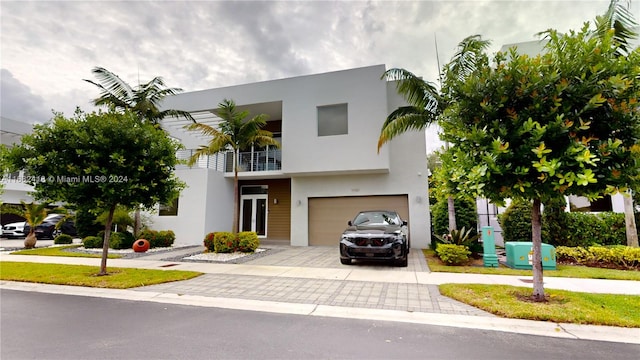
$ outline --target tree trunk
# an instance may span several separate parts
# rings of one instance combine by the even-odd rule
[[[135,239],[137,239],[139,235],[140,231],[141,223],[141,213],[140,208],[141,207],[137,206],[134,216],[134,230],[133,234]]]
[[[109,243],[114,212],[115,212],[116,204],[113,204],[109,210],[109,213],[106,222],[105,226],[105,230],[103,244],[103,250],[102,255],[101,266],[99,274],[100,276],[107,275],[106,267],[109,247]]]
[[[234,153],[234,206],[232,232],[239,232],[239,196],[238,175],[238,169],[239,163],[238,159],[239,155],[239,150],[235,150]]]
[[[454,200],[453,196],[449,196],[447,200],[448,204],[448,212],[449,232],[453,230],[457,230],[456,217]]]
[[[633,206],[633,199],[631,191],[627,192],[629,193],[623,195],[624,200],[624,204],[625,222],[626,232],[627,246],[632,247],[639,247],[639,243]]]
[[[532,233],[533,255],[532,263],[533,271],[533,295],[532,297],[534,301],[542,302],[545,301],[545,297],[543,281],[543,273],[541,251],[541,203],[540,199],[536,199],[533,201],[532,212]]]
[[[34,231],[35,230],[35,226],[32,226],[29,233],[25,238],[24,243],[24,247],[27,249],[32,249],[36,246],[37,238]]]

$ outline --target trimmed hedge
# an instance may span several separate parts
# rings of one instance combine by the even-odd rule
[[[606,247],[602,246],[578,247],[570,247],[560,246],[556,248],[556,256],[558,261],[568,263],[584,265],[594,267],[633,269],[640,269],[640,248],[634,248],[626,246],[614,246]]]
[[[599,213],[564,212],[562,204],[557,203],[545,206],[542,216],[542,242],[555,246],[581,246],[586,247],[594,245],[626,245],[624,213],[603,212]],[[522,202],[513,202],[504,213],[499,216],[504,241],[531,241],[531,204]]]
[[[219,253],[230,253],[235,252],[238,244],[236,234],[229,232],[217,232],[214,236],[214,252]]]
[[[258,236],[256,232],[240,232],[238,235],[238,246],[237,250],[243,252],[254,252],[259,246],[260,242]]]
[[[171,247],[175,241],[175,233],[171,230],[164,230],[160,231],[147,229],[142,231],[138,237],[138,239],[146,239],[150,244],[150,248],[163,247]]]
[[[110,237],[109,244],[110,249],[131,249],[135,240],[134,235],[129,232],[113,232]]]
[[[230,253],[238,251],[243,252],[254,252],[259,246],[260,242],[257,233],[253,232],[241,232],[237,234],[229,232],[211,232],[204,237],[204,246],[206,247],[206,251],[212,251],[218,253]]]
[[[73,239],[70,235],[66,234],[61,234],[57,236],[56,236],[54,240],[54,244],[71,244],[73,243]]]
[[[443,262],[448,265],[461,265],[467,262],[471,253],[467,247],[462,245],[448,244],[439,244],[436,249],[436,253]]]
[[[103,246],[103,239],[102,237],[94,236],[88,236],[84,238],[83,239],[83,246],[88,249],[89,248],[102,248]]]
[[[212,233],[208,233],[205,237],[203,243],[206,249],[206,252],[214,252],[215,248],[214,247],[214,239],[216,232],[210,232]]]

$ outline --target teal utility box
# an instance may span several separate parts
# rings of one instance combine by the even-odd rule
[[[532,269],[532,265],[533,251],[532,242],[505,242],[505,246],[507,261],[507,266],[517,269]],[[556,270],[556,261],[555,248],[551,245],[543,243],[541,245],[541,253],[543,270]]]

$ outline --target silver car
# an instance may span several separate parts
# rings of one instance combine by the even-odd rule
[[[6,238],[16,238],[25,237],[24,230],[25,222],[14,222],[16,223],[11,223],[3,225],[2,228],[2,236]]]

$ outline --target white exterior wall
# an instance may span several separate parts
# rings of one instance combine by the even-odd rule
[[[232,226],[233,200],[233,182],[225,178],[222,173],[207,169],[178,169],[175,174],[182,180],[187,183],[187,188],[182,191],[178,201],[178,216],[159,216],[157,210],[151,216],[152,223],[149,227],[155,230],[172,230],[176,233],[176,245],[201,245],[205,234],[214,231],[230,231]]]
[[[299,174],[354,172],[389,172],[389,154],[386,148],[377,154],[376,145],[380,127],[388,114],[387,102],[386,81],[379,79],[385,70],[384,64],[363,68],[227,87],[180,94],[167,99],[162,107],[193,111],[214,109],[225,99],[233,99],[238,106],[270,102],[282,101],[282,173],[294,175]],[[348,135],[325,136],[319,137],[317,131],[317,106],[337,104],[348,103]],[[183,143],[188,148],[195,148],[203,144],[201,140],[196,143]]]
[[[296,177],[291,180],[291,245],[298,246],[308,246],[308,199],[316,197],[391,195],[398,195],[407,194],[409,205],[409,229],[411,236],[411,244],[413,248],[427,248],[430,240],[429,206],[427,192],[427,172],[425,152],[425,140],[423,132],[410,132],[399,137],[390,144],[392,154],[391,159],[392,169],[389,174],[344,175],[328,176]]]

